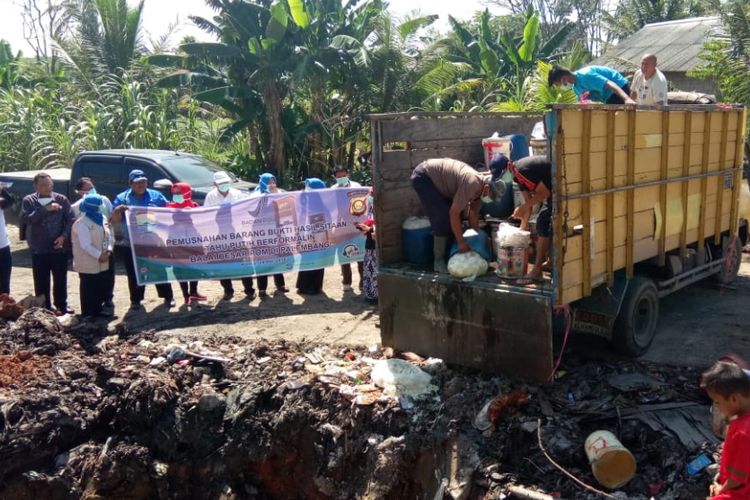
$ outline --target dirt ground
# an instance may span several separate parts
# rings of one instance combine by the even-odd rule
[[[239,280],[235,284],[235,298],[230,302],[222,302],[222,289],[218,282],[201,282],[199,290],[210,299],[200,306],[188,309],[182,302],[177,284],[173,285],[178,307],[168,310],[164,308],[153,287],[147,287],[144,309],[134,314],[127,314],[129,303],[127,280],[123,270],[118,268],[115,292],[116,313],[119,317],[111,324],[125,323],[129,330],[148,328],[163,334],[201,337],[209,334],[241,336],[248,339],[282,340],[340,345],[371,345],[380,342],[378,308],[367,304],[356,289],[357,271],[354,270],[355,292],[342,292],[340,268],[327,268],[323,294],[316,296],[300,296],[295,291],[296,274],[285,275],[290,294],[275,296],[273,280],[269,280],[269,296],[264,299],[245,300]],[[750,360],[750,338],[747,334],[750,317],[750,254],[744,253],[739,278],[730,286],[720,287],[709,282],[693,285],[662,300],[659,327],[656,339],[643,360],[673,365],[704,366],[730,350]],[[13,254],[12,295],[18,299],[34,292],[30,264],[30,255],[25,243],[17,240],[18,229],[9,225]],[[606,343],[596,338],[574,335],[570,344],[570,350],[598,357],[611,358],[613,354]],[[69,306],[80,312],[78,275],[71,271],[68,275]]]
[[[342,292],[340,268],[336,267],[326,270],[324,293],[316,296],[301,296],[295,292],[296,273],[284,275],[290,292],[284,295],[273,294],[276,288],[269,277],[268,297],[246,301],[240,280],[234,282],[235,296],[230,302],[221,301],[223,290],[218,281],[200,282],[199,291],[209,299],[198,307],[188,308],[184,305],[178,283],[172,284],[177,307],[169,310],[164,307],[153,286],[147,287],[142,311],[128,314],[129,298],[126,275],[118,262],[114,299],[118,317],[111,324],[125,323],[130,330],[149,328],[168,335],[174,334],[202,336],[207,334],[226,335],[238,335],[251,339],[302,341],[347,345],[369,345],[380,342],[377,308],[366,303],[356,286],[358,274],[354,268],[355,292]],[[30,256],[26,243],[19,241],[17,228],[9,225],[8,232],[11,240],[13,265],[11,284],[11,294],[19,299],[34,292]],[[71,271],[68,275],[69,307],[80,313],[79,285],[78,274]]]

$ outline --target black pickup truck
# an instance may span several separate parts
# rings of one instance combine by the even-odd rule
[[[128,173],[134,169],[141,169],[149,180],[153,188],[159,190],[169,198],[169,189],[172,184],[178,182],[186,182],[193,187],[193,199],[200,204],[213,186],[213,174],[222,169],[211,161],[198,155],[188,153],[162,150],[134,150],[107,150],[82,152],[76,158],[71,168],[56,168],[44,170],[52,177],[55,185],[53,191],[66,195],[73,203],[78,197],[75,192],[76,181],[82,177],[91,177],[99,194],[106,195],[111,201],[118,194],[128,188]],[[15,200],[12,206],[6,209],[5,214],[7,223],[19,225],[21,202],[24,196],[33,192],[33,178],[39,171],[21,171],[0,174],[0,183],[12,184],[8,191]],[[230,174],[234,181],[233,187],[242,190],[248,190],[256,184],[237,180]]]

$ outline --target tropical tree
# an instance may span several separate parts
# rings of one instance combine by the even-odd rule
[[[14,55],[8,42],[4,40],[0,40],[0,88],[8,89],[15,85],[19,78],[18,65],[21,55],[20,51]]]
[[[145,0],[141,0],[134,6],[129,8],[127,0],[73,0],[66,5],[67,14],[63,21],[73,25],[74,29],[62,36],[52,36],[72,69],[87,80],[106,74],[121,74],[133,60],[146,52],[142,37],[141,20]]]
[[[545,42],[541,43],[540,19],[538,14],[530,10],[526,14],[522,33],[516,34],[509,31],[502,31],[495,36],[491,28],[489,11],[485,10],[481,16],[478,31],[473,34],[461,23],[450,17],[453,33],[435,45],[443,54],[435,60],[435,65],[417,82],[417,87],[427,92],[429,96],[424,103],[448,102],[453,109],[472,110],[490,109],[497,102],[512,100],[521,103],[524,99],[526,80],[532,73],[538,60],[549,60],[557,55],[560,48],[574,28],[574,23],[569,23],[560,28]]]
[[[647,24],[680,19],[705,15],[710,11],[705,1],[701,0],[623,0],[618,4],[614,13],[603,12],[603,20],[608,29],[610,40],[620,40],[634,33]]]

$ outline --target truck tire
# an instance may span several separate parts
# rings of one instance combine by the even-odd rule
[[[648,349],[655,336],[659,312],[659,300],[656,286],[652,279],[636,276],[630,282],[614,327],[612,341],[617,351],[627,356],[636,357],[643,355]]]
[[[735,238],[725,238],[726,248],[723,252],[723,263],[719,272],[714,275],[714,280],[719,283],[725,285],[730,284],[737,277],[742,261],[742,244],[739,237]]]

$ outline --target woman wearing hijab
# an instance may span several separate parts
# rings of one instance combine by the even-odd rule
[[[299,271],[296,285],[298,293],[312,295],[318,294],[322,291],[324,278],[324,274],[325,268],[303,271]],[[327,188],[325,183],[318,178],[309,178],[305,180],[305,191],[310,191]]]
[[[79,273],[80,283],[80,297],[82,317],[104,316],[102,312],[102,307],[107,297],[108,287],[108,270],[113,247],[113,241],[108,222],[103,214],[105,207],[102,197],[96,194],[90,194],[84,197],[80,205],[82,216],[73,223],[71,234],[71,239],[73,254],[73,269]]]
[[[192,200],[192,189],[190,185],[186,183],[176,183],[171,187],[172,201],[167,204],[167,208],[172,208],[186,210],[199,206],[200,205]],[[198,293],[198,281],[180,281],[179,284],[181,288],[186,305],[190,306],[199,301],[205,301],[207,297]],[[179,278],[178,272],[174,274]]]
[[[377,268],[377,253],[375,241],[375,226],[373,196],[373,190],[371,187],[366,200],[367,209],[365,222],[361,224],[357,224],[357,228],[365,234],[366,238],[365,249],[365,253],[363,265],[363,291],[367,302],[374,304],[378,303]]]
[[[277,187],[277,182],[275,176],[270,173],[264,173],[260,175],[258,184],[253,192],[253,196],[280,193],[285,191]],[[280,273],[272,275],[276,289],[276,293],[284,294],[289,291],[285,284],[284,275]],[[257,276],[257,280],[259,291],[258,293],[260,298],[267,297],[268,275]]]

